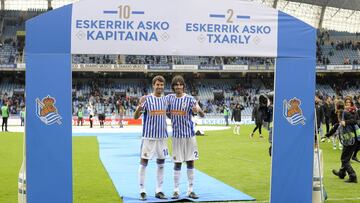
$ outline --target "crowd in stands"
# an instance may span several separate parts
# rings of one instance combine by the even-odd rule
[[[360,39],[358,34],[340,36],[336,36],[336,33],[333,37],[328,30],[318,31],[316,46],[317,64],[322,65],[328,65],[332,64],[337,65],[358,65],[360,58]]]
[[[135,109],[138,103],[139,96],[147,93],[147,89],[143,87],[141,81],[136,87],[132,86],[125,86],[120,87],[119,83],[112,80],[106,79],[93,79],[91,80],[82,80],[74,81],[73,87],[75,91],[73,95],[73,113],[77,112],[79,107],[86,107],[90,104],[94,107],[100,107],[105,110],[106,113],[110,114],[115,111],[115,112],[119,112],[119,107],[120,105],[130,112],[134,112]],[[95,108],[95,114],[98,109]],[[81,91],[87,89],[89,91]]]
[[[259,95],[273,91],[273,81],[272,77],[264,77],[246,77],[239,79],[200,79],[192,78],[186,81],[187,88],[187,92],[195,97],[199,102],[205,113],[209,116],[219,116],[223,113],[224,106],[232,107],[238,103],[245,107],[244,115],[251,114],[251,111],[258,101]],[[90,104],[95,107],[100,106],[108,116],[113,112],[119,113],[119,105],[124,108],[127,116],[131,117],[138,103],[138,99],[142,96],[152,91],[151,82],[146,79],[102,78],[95,79],[83,78],[74,79],[73,84],[73,110],[74,116],[80,107],[85,110],[85,115],[87,114],[86,107]],[[344,78],[318,77],[317,82],[317,92],[325,97],[329,96],[333,98],[342,98],[348,95],[358,95],[360,92],[360,82],[355,79]],[[25,105],[24,94],[13,91],[1,91],[1,104],[5,101],[11,101],[11,114],[18,114],[21,109]],[[8,85],[9,79],[5,82],[0,80],[0,89],[5,89],[1,86],[7,86],[13,88],[18,86]],[[165,95],[172,92],[168,84],[165,88]]]
[[[85,55],[75,54],[77,55],[73,55],[72,62],[76,64],[116,64],[118,60],[110,55],[93,55],[83,54]]]
[[[317,80],[317,84],[320,85],[324,85],[328,86],[327,90],[319,90],[319,93],[324,96],[329,96],[333,97],[337,96],[342,97],[349,95],[355,95],[359,94],[360,86],[360,81],[355,78],[343,78],[339,77],[335,79],[334,78],[326,77],[319,77]],[[328,90],[331,89],[330,91]]]
[[[73,59],[73,63],[113,64],[176,64],[211,65],[264,65],[268,67],[274,66],[275,60],[272,58],[240,57],[221,57],[199,56],[184,57],[164,56],[138,56],[128,55],[124,56],[114,55],[74,55]],[[359,64],[360,56],[360,38],[358,33],[354,34],[323,30],[318,30],[316,47],[317,65],[351,65],[355,65]],[[0,29],[0,64],[6,64],[23,63],[24,40],[17,35],[17,31],[25,31],[25,21],[46,11],[44,10],[39,10],[17,11],[6,10],[1,12]]]
[[[19,45],[12,39],[7,39],[2,42],[1,40],[0,43],[0,64],[14,64],[18,62],[22,51],[20,53],[19,50]]]
[[[13,114],[18,114],[22,108],[23,107],[25,106],[25,101],[23,96],[22,95],[18,95],[14,94],[11,96],[9,96],[6,92],[1,96],[0,105],[1,107],[3,103],[4,104],[9,101],[10,103],[9,102],[10,113]]]
[[[5,76],[1,74],[0,75],[0,106],[8,101],[10,102],[10,113],[13,114],[18,114],[21,109],[21,108],[25,106],[24,91],[24,79],[20,77],[22,77],[23,76],[15,77],[16,76],[11,77]]]

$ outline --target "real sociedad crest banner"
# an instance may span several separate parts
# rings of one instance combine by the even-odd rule
[[[199,0],[177,0],[173,1],[163,0],[112,0],[100,2],[97,0],[74,2],[72,12],[72,45],[71,50],[73,54],[82,53],[95,54],[99,53],[106,54],[176,55],[233,56],[260,56],[277,57],[277,31],[278,11],[252,2],[237,1]]]

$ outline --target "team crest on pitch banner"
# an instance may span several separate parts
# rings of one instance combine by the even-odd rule
[[[55,98],[52,97],[48,95],[47,97],[44,97],[41,101],[38,97],[36,100],[36,114],[40,119],[41,121],[47,125],[51,125],[55,123],[60,124],[58,125],[62,124],[61,119],[62,119],[55,105],[56,101]]]
[[[301,104],[301,100],[295,97],[288,101],[286,100],[283,101],[283,115],[290,124],[295,125],[300,124],[305,125],[305,120],[306,120],[303,114],[302,110],[300,106]]]

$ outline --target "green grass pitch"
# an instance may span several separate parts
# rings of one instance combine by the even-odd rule
[[[266,136],[262,140],[256,133],[253,139],[249,139],[249,135],[254,126],[241,126],[241,136],[233,135],[232,129],[226,130],[206,132],[206,136],[201,136],[197,137],[200,154],[200,158],[195,164],[196,168],[256,198],[258,202],[268,202],[269,200],[271,159],[268,155],[268,150],[269,144]],[[79,203],[104,202],[109,203],[122,202],[119,197],[99,158],[98,151],[98,145],[96,137],[73,137],[73,156],[74,202]],[[22,133],[0,133],[0,202],[8,203],[17,202],[17,179],[22,157]],[[324,160],[324,184],[329,197],[328,202],[360,202],[360,183],[356,184],[347,184],[330,173],[332,168],[337,169],[340,167],[340,150],[333,150],[331,143],[324,142],[320,145],[323,150]],[[351,162],[359,177],[360,173],[360,163]],[[268,133],[263,129],[263,135]]]

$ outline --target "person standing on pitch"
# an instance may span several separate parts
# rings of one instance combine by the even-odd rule
[[[8,101],[6,102],[4,102],[2,107],[1,108],[2,124],[2,131],[4,131],[4,127],[5,127],[5,131],[8,132],[7,128],[8,120],[10,114],[9,107],[10,102]]]
[[[82,106],[79,106],[78,108],[77,117],[78,115],[78,120],[77,124],[79,127],[80,123],[82,127],[83,125],[83,110]]]
[[[194,160],[197,160],[199,155],[198,150],[197,144],[195,136],[194,124],[192,118],[193,113],[197,113],[200,117],[204,117],[204,113],[196,101],[192,96],[185,94],[185,82],[182,76],[175,76],[172,80],[171,86],[175,94],[171,94],[166,97],[169,103],[169,108],[173,131],[172,140],[172,149],[173,151],[172,156],[174,164],[174,191],[172,199],[179,199],[180,195],[179,182],[180,182],[181,168],[182,162],[186,162],[187,166],[188,187],[187,196],[190,198],[197,199],[199,198],[193,190],[194,180]]]
[[[139,104],[135,111],[134,118],[138,119],[143,112],[143,126],[141,150],[141,157],[139,169],[140,200],[145,201],[147,198],[145,187],[145,172],[148,164],[148,160],[155,156],[157,159],[157,179],[155,197],[159,199],[167,199],[162,190],[164,171],[164,167],[165,159],[168,155],[167,139],[168,137],[166,119],[167,102],[165,97],[162,96],[165,84],[165,79],[161,76],[155,76],[152,81],[153,91],[151,95],[144,96],[140,98]]]
[[[96,105],[96,113],[97,113],[100,126],[100,128],[104,128],[105,115],[105,111],[104,102],[103,104],[102,99],[100,99]]]
[[[25,107],[22,107],[21,111],[20,112],[20,116],[21,126],[22,126],[26,125],[24,124],[25,120],[25,116],[26,112]]]
[[[234,134],[240,135],[240,129],[241,115],[241,111],[245,109],[244,108],[241,104],[237,103],[235,107],[232,112],[232,114],[231,121],[235,120],[235,126],[233,131],[233,135]]]
[[[120,128],[123,128],[124,126],[123,121],[125,113],[125,109],[123,105],[122,105],[120,102],[118,111],[119,113],[119,122]]]
[[[228,126],[229,124],[229,120],[228,122],[230,111],[229,107],[225,104],[224,105],[223,113],[225,121],[225,125]]]
[[[89,113],[89,116],[90,128],[94,127],[93,126],[94,113],[94,109],[93,106],[91,102],[89,102],[88,107],[88,109],[87,109]]]
[[[334,125],[334,127],[324,136],[329,137],[333,134],[339,129],[339,140],[344,144],[343,149],[341,155],[341,168],[338,170],[333,169],[332,172],[335,176],[337,176],[341,179],[345,179],[346,173],[349,175],[349,179],[344,182],[349,183],[357,183],[357,177],[356,173],[351,164],[350,160],[356,148],[357,144],[356,133],[354,125],[357,123],[357,115],[348,110],[352,109],[350,105],[352,105],[352,100],[345,98],[345,103],[340,99],[336,104],[336,110],[338,117],[338,123]]]

